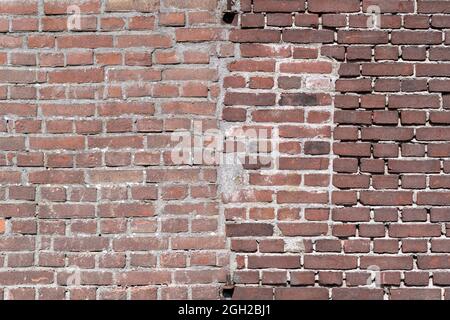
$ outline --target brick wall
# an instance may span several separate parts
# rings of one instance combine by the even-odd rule
[[[217,173],[214,165],[173,165],[170,155],[172,131],[183,128],[190,129],[195,118],[206,127],[218,127],[217,104],[220,93],[218,61],[227,46],[220,43],[223,38],[217,1],[206,0],[198,1],[156,0],[2,1],[0,5],[0,59],[2,66],[0,72],[1,153],[0,232],[0,296],[9,299],[27,298],[112,299],[220,298],[219,283],[225,283],[229,261],[217,197]],[[66,15],[69,4],[80,7],[81,27],[68,30],[67,19],[77,13]]]
[[[0,252],[0,299],[217,299],[227,297],[273,299],[438,299],[450,297],[450,241],[446,236],[450,221],[450,110],[450,46],[450,1],[432,0],[239,0],[235,5],[236,15],[230,25],[222,21],[226,0],[0,0]],[[175,161],[173,152],[180,142],[173,135],[183,133],[195,141],[213,130],[226,138],[211,149],[226,158],[238,155],[239,134],[265,133],[266,151],[258,141],[246,141],[243,161],[206,160],[196,147],[183,163]],[[207,145],[208,139],[200,140],[200,146]]]

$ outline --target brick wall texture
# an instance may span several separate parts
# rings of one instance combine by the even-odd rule
[[[450,53],[450,0],[236,0],[224,23],[225,0],[0,0],[0,299],[450,299]],[[176,162],[173,155],[179,141],[173,137],[184,131],[195,144],[186,162]],[[208,144],[206,132],[219,132],[226,138],[211,149],[222,158],[205,159],[202,147]],[[260,141],[239,141],[237,132],[265,132],[268,152],[263,152]],[[244,161],[223,161],[236,156]],[[240,144],[247,149],[242,157]]]

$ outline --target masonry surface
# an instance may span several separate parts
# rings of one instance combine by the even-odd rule
[[[450,165],[450,1],[429,0],[241,0],[234,3],[231,14],[223,21],[227,0],[0,0],[0,299],[450,299]],[[231,163],[198,161],[182,164],[173,161],[174,131],[199,132],[214,128],[225,134],[252,129],[267,131],[271,158],[267,161],[258,146],[251,149],[256,162]]]

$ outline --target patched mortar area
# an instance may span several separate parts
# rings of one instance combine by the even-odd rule
[[[223,204],[231,250],[236,254],[234,274],[236,299],[441,299],[450,297],[448,269],[448,250],[443,248],[449,229],[448,207],[450,203],[448,176],[448,112],[450,101],[447,88],[450,71],[447,65],[449,36],[443,27],[448,27],[448,1],[323,1],[319,0],[274,2],[255,0],[241,1],[240,28],[231,31],[229,39],[240,47],[235,61],[227,65],[230,75],[224,79],[225,94],[222,120],[247,127],[270,127],[280,140],[277,162],[265,167],[244,167],[244,189],[253,189],[252,197],[236,197],[240,202]],[[297,85],[295,77],[300,78],[301,86]]]
[[[234,59],[227,61],[227,71],[223,79],[225,95],[222,113],[221,131],[226,133],[234,130],[269,129],[271,146],[269,154],[272,160],[269,165],[248,167],[245,163],[221,164],[219,170],[219,181],[227,233],[232,254],[229,268],[236,287],[233,298],[242,299],[253,286],[268,289],[278,284],[285,286],[291,282],[291,273],[286,271],[285,261],[301,273],[304,253],[312,252],[315,240],[333,238],[331,232],[332,162],[333,101],[335,82],[338,77],[339,64],[336,60],[320,55],[320,45],[273,44],[253,44],[241,43],[237,48]],[[279,278],[273,282],[267,279],[273,276]],[[278,277],[283,273],[288,277],[283,280]]]

